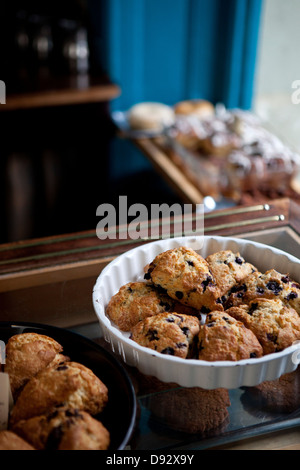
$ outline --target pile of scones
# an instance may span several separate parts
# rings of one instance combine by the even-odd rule
[[[108,388],[94,373],[91,369],[80,363],[73,361],[64,354],[62,345],[49,336],[31,332],[25,332],[12,336],[8,341],[6,347],[6,362],[3,370],[9,375],[10,385],[14,403],[10,413],[8,429],[0,432],[0,450],[105,450],[109,448],[110,442],[110,433],[99,419],[108,402]]]
[[[237,253],[228,250],[218,251],[204,258],[191,248],[182,246],[161,253],[145,268],[144,279],[124,285],[111,299],[107,306],[106,313],[113,323],[123,332],[129,332],[131,339],[141,345],[166,355],[171,355],[186,359],[196,359],[210,361],[235,361],[251,358],[258,358],[271,353],[282,351],[300,339],[300,285],[286,273],[281,273],[272,268],[263,273]]]

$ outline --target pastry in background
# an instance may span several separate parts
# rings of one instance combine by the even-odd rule
[[[142,102],[136,104],[130,108],[127,114],[127,117],[130,128],[136,130],[162,130],[166,127],[169,127],[173,125],[175,121],[175,116],[174,111],[171,107],[166,105],[162,103],[154,102]]]
[[[228,113],[216,113],[213,105],[206,101],[198,101],[193,102],[182,102],[175,106],[176,124],[174,134],[176,141],[184,147],[188,149],[196,152],[198,156],[203,155],[213,157],[225,157],[230,152],[240,147],[241,143],[241,139],[232,129],[229,124],[230,122]]]
[[[206,100],[200,99],[192,99],[190,100],[186,100],[179,102],[174,105],[175,114],[180,115],[191,115],[196,116],[201,119],[215,116],[215,109],[214,105],[210,102]]]

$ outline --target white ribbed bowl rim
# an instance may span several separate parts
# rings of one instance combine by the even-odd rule
[[[119,256],[106,266],[98,277],[93,290],[93,306],[101,327],[105,340],[110,343],[112,351],[120,354],[122,358],[128,365],[136,367],[144,374],[154,376],[164,382],[173,382],[184,387],[199,387],[207,389],[226,388],[231,389],[243,386],[254,386],[266,380],[273,380],[285,373],[294,371],[297,367],[300,344],[296,343],[282,351],[261,357],[236,361],[216,361],[212,362],[195,359],[184,359],[173,356],[165,355],[140,345],[129,338],[129,334],[123,332],[110,321],[105,312],[108,301],[119,289],[122,285],[135,280],[142,275],[144,266],[153,260],[156,255],[169,249],[181,246],[194,246],[194,242],[203,243],[203,248],[197,251],[205,257],[210,253],[227,249],[238,252],[262,272],[273,268],[284,274],[288,273],[294,281],[299,282],[300,270],[300,260],[294,256],[279,249],[245,239],[219,236],[198,236],[163,239],[147,243],[132,249]]]

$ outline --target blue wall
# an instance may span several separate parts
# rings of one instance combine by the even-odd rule
[[[122,86],[122,95],[113,104],[113,109],[126,109],[136,102],[146,100],[154,100],[172,104],[182,99],[203,97],[214,102],[221,101],[229,107],[239,106],[245,108],[251,108],[256,55],[262,0],[90,0],[93,12],[93,21],[96,28],[103,32],[98,44],[99,49],[98,53],[111,78]]]
[[[121,86],[122,95],[111,103],[111,110],[126,110],[138,101],[160,101],[171,105],[183,99],[204,98],[215,102],[222,102],[228,107],[251,109],[260,19],[263,0],[90,0],[94,29],[101,32],[96,42],[97,54],[112,80]],[[118,156],[119,165],[113,163],[115,174],[121,164],[121,173],[127,171],[128,167],[122,169],[122,157]],[[130,157],[132,162],[138,162],[138,156]]]

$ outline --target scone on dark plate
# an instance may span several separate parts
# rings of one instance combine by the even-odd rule
[[[258,298],[280,299],[284,303],[295,309],[300,316],[300,285],[290,278],[288,274],[283,274],[273,269],[272,269],[262,273],[257,271],[251,274],[238,285],[233,288],[226,304],[226,308],[248,303],[252,300]]]
[[[84,411],[75,409],[64,409],[56,408],[43,415],[33,417],[26,420],[21,420],[17,422],[13,429],[17,434],[29,442],[38,450],[107,450],[110,443],[110,434],[103,424]]]
[[[240,321],[255,334],[263,348],[264,355],[267,354],[280,351],[292,345],[294,341],[300,340],[300,318],[296,311],[289,306],[284,304],[280,299],[267,299],[260,298],[252,300],[248,305],[241,305],[238,307],[233,307],[227,310],[228,314]]]
[[[212,312],[206,316],[206,323],[200,326],[200,331],[198,337],[198,358],[202,360],[213,361],[236,361],[244,359],[261,357],[264,353],[258,340],[252,331],[245,327],[243,323],[237,320],[225,312]]]
[[[257,271],[256,267],[247,261],[238,253],[234,253],[230,250],[224,250],[212,254],[207,257],[206,260],[208,262],[209,268],[221,292],[221,296],[225,296],[236,284],[242,281],[250,274]]]
[[[10,382],[12,392],[14,399],[25,384],[40,371],[49,366],[54,365],[66,360],[67,358],[62,355],[63,349],[61,345],[53,339],[47,336],[35,333],[22,333],[11,337],[8,341],[6,347],[6,362],[4,370],[9,374]]]
[[[131,339],[141,345],[149,348],[163,354],[185,358],[190,357],[193,353],[194,340],[199,331],[200,323],[196,317],[173,312],[171,313],[164,313],[149,317],[134,326],[131,333]]]
[[[120,288],[118,292],[112,297],[107,307],[106,312],[110,319],[123,331],[130,331],[134,325],[148,317],[167,312],[177,311],[179,312],[185,309],[186,313],[197,314],[192,308],[186,307],[159,290],[152,284],[144,282],[130,282]]]
[[[11,413],[10,420],[11,425],[14,425],[17,421],[46,413],[50,409],[59,405],[86,411],[93,415],[97,414],[103,410],[108,400],[108,390],[105,384],[88,368],[81,364],[74,362],[69,362],[53,367],[49,367],[40,372],[27,383],[19,395]]]
[[[12,431],[8,430],[2,430],[4,431],[0,431],[0,450],[31,450],[35,450],[35,448],[21,437]]]
[[[185,247],[180,247],[163,252],[156,256],[154,260],[150,263],[147,275],[155,285],[159,287],[171,297],[183,304],[187,305],[205,313],[215,310],[223,310],[220,300],[220,290],[217,285],[210,270],[207,261],[192,249]]]

